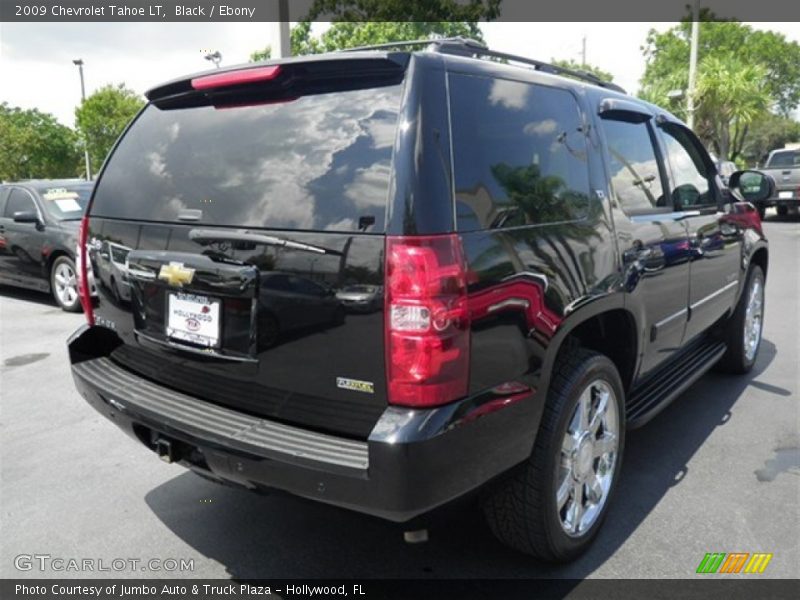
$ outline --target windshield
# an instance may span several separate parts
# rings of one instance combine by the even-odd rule
[[[65,185],[39,188],[38,192],[48,213],[57,220],[77,220],[82,217],[90,199],[93,184],[87,183],[85,184]]]
[[[769,162],[769,167],[781,168],[782,167],[796,167],[800,166],[800,152],[792,151],[787,151],[785,152],[778,152],[773,155]]]

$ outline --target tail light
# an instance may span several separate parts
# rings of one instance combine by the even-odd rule
[[[78,241],[78,250],[77,254],[78,262],[78,292],[83,311],[89,325],[94,325],[95,321],[91,297],[87,248],[89,225],[89,220],[88,216],[84,216],[81,221],[79,230]]]
[[[426,407],[441,405],[467,395],[470,327],[467,304],[466,273],[460,239],[455,235],[417,237],[387,237],[386,256],[385,340],[389,402],[395,405]]]
[[[274,80],[281,73],[281,67],[277,65],[271,66],[242,69],[198,77],[191,80],[191,85],[194,90],[204,90],[214,89],[238,85],[258,83]]]

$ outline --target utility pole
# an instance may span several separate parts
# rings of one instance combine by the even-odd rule
[[[585,34],[584,35],[582,39],[582,61],[581,66],[585,68],[587,64],[586,53],[586,46],[587,38]]]
[[[698,51],[699,35],[699,12],[697,0],[693,3],[690,53],[689,76],[687,95],[687,124],[690,129],[694,127],[694,120],[695,104],[694,100],[695,92]]]
[[[84,63],[82,59],[75,59],[71,62],[79,68],[80,81],[81,85],[81,105],[85,104],[85,88],[83,66]],[[88,149],[88,141],[85,136],[85,131],[84,134],[84,140],[85,168],[87,181],[91,181],[91,176],[90,161]]]
[[[278,0],[278,31],[277,58],[286,58],[291,56],[290,34],[289,9],[288,0]]]

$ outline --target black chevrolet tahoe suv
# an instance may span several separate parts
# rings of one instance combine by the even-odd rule
[[[468,40],[440,40],[421,50],[408,46],[310,56],[213,71],[169,82],[148,92],[148,103],[121,137],[101,173],[80,233],[80,288],[88,322],[68,342],[77,389],[95,409],[167,462],[176,462],[210,479],[256,490],[271,488],[411,525],[435,508],[475,490],[495,534],[508,545],[547,560],[569,560],[584,551],[599,531],[620,474],[626,429],[644,424],[715,364],[731,372],[746,373],[755,362],[761,338],[768,246],[751,203],[775,189],[771,179],[755,172],[735,173],[725,188],[698,138],[674,116],[587,75],[495,52]],[[99,252],[110,243],[124,248],[129,297],[124,299],[101,283]],[[377,310],[347,311],[341,291],[367,285],[380,297]]]

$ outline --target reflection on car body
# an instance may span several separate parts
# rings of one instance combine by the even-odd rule
[[[114,300],[130,302],[130,285],[127,264],[127,258],[131,249],[123,245],[106,240],[98,243],[99,247],[96,257],[97,272],[100,283],[110,290]]]
[[[344,322],[344,309],[332,290],[306,278],[291,273],[275,272],[268,272],[261,275],[258,298],[258,329],[259,349],[269,348],[278,342],[282,334],[305,329],[312,330]]]
[[[336,297],[348,311],[355,312],[373,312],[381,309],[383,299],[383,294],[381,286],[371,285],[350,285],[343,288],[336,293]]]

